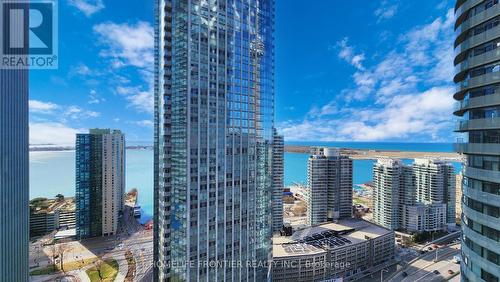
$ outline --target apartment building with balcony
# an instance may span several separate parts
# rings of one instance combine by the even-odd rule
[[[465,155],[467,160],[463,171],[462,192],[462,258],[461,269],[462,281],[479,281],[498,282],[500,278],[500,47],[500,6],[498,0],[457,0],[455,7],[455,56],[454,60],[455,68],[454,81],[457,87],[453,96],[458,102],[454,114],[461,119],[457,123],[456,131],[463,134],[462,142],[456,143],[456,150]]]

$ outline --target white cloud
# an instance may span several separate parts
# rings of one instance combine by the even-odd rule
[[[100,116],[100,113],[94,111],[86,110],[83,109],[77,106],[72,105],[72,106],[67,107],[62,114],[64,116],[71,119],[76,120],[74,119],[94,118]]]
[[[346,108],[342,111],[346,113],[342,119],[337,118],[309,117],[298,123],[288,121],[278,125],[287,140],[316,141],[370,141],[393,140],[416,140],[435,141],[440,140],[452,124],[451,115],[453,104],[452,93],[453,87],[432,88],[425,92],[412,95],[396,96],[384,107],[380,108],[371,107],[357,108]]]
[[[105,8],[104,4],[102,0],[68,0],[69,5],[73,6],[80,10],[85,16],[89,17],[93,15],[95,13]]]
[[[86,65],[82,63],[79,64],[71,68],[70,73],[71,76],[75,75],[86,76],[91,75],[92,73],[91,69]]]
[[[371,66],[361,65],[352,76],[353,87],[342,90],[335,100],[329,102],[322,106],[314,106],[302,120],[290,120],[278,125],[287,140],[331,141],[336,140],[363,141],[395,140],[430,141],[450,140],[452,136],[453,85],[451,81],[453,73],[452,59],[453,19],[453,11],[449,10],[445,17],[439,18],[430,23],[411,30],[402,36],[395,46],[390,49],[385,56]],[[337,45],[342,47],[339,56],[351,65],[355,56],[354,47],[350,46],[345,38]]]
[[[53,120],[57,120],[60,122],[64,122],[68,119],[74,120],[78,119],[95,118],[101,115],[99,113],[94,111],[83,109],[79,106],[73,105],[65,106],[67,105],[60,105],[50,102],[46,102],[35,100],[29,100],[29,106],[30,114],[35,118],[43,114],[45,120],[47,116],[53,117]]]
[[[69,127],[63,123],[53,122],[31,122],[29,126],[30,144],[34,145],[39,144],[51,144],[65,146],[74,146],[75,142],[75,138],[77,133],[83,131]]]
[[[319,108],[318,107],[314,107],[310,110],[308,114],[313,117],[318,117],[327,116],[336,113],[338,109],[336,103],[333,101]]]
[[[380,6],[374,12],[374,14],[377,18],[377,22],[381,22],[381,21],[389,19],[395,16],[397,12],[398,8],[398,4],[391,4],[387,1],[382,1]]]
[[[51,113],[58,108],[58,105],[55,104],[50,102],[44,102],[36,100],[29,100],[29,111],[33,113],[44,113],[46,114]]]
[[[152,127],[154,124],[152,120],[139,120],[141,121],[136,121],[132,122],[133,124],[144,127]]]
[[[97,90],[91,89],[89,95],[89,99],[88,104],[98,104],[105,101],[105,99],[104,98],[100,98],[96,91]]]
[[[111,58],[112,67],[119,68],[126,66],[133,66],[143,68],[152,67],[154,62],[153,50],[154,40],[154,31],[152,26],[146,22],[139,22],[135,25],[123,24],[118,24],[110,22],[96,25],[92,28],[98,36],[99,42],[107,47],[99,53],[102,57]]]
[[[154,102],[153,95],[152,91],[143,91],[138,87],[119,86],[116,90],[119,94],[124,95],[129,102],[129,105],[135,109],[140,112],[152,113],[154,109]]]
[[[129,106],[139,112],[153,113],[154,108],[153,91],[154,39],[154,31],[151,25],[146,22],[138,22],[134,24],[119,24],[111,22],[98,24],[93,27],[94,31],[98,36],[98,41],[104,47],[100,53],[100,57],[107,58],[114,71],[116,92],[125,97]],[[136,81],[132,82],[125,77],[119,75],[120,69],[126,67],[134,67],[138,73],[138,77],[146,84],[137,86]]]
[[[338,48],[340,48],[338,55],[339,58],[343,59],[355,67],[360,70],[364,70],[362,63],[365,59],[365,57],[364,53],[362,53],[356,54],[353,47],[348,44],[348,38],[346,37],[340,41],[336,44]]]

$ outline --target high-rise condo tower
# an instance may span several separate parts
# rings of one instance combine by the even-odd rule
[[[154,277],[156,281],[265,281],[269,275],[267,261],[271,258],[272,214],[271,203],[273,185],[272,166],[274,109],[274,0],[156,0],[155,5],[155,152]],[[214,263],[221,267],[213,267]]]
[[[500,6],[498,0],[457,0],[455,7],[455,67],[454,81],[456,85],[454,97],[458,102],[454,114],[462,118],[457,124],[456,131],[464,134],[463,139],[457,145],[457,151],[464,154],[467,159],[463,174],[462,191],[462,260],[461,269],[462,281],[500,281],[500,275],[500,87]]]
[[[113,235],[117,233],[120,213],[123,209],[124,203],[125,179],[125,137],[119,130],[99,129],[91,129],[88,134],[77,134],[76,143],[76,234],[79,239],[84,238]]]
[[[352,159],[347,156],[340,155],[340,149],[328,148],[313,148],[308,161],[308,212],[307,221],[309,225],[316,225],[342,218],[350,218],[352,215],[352,177],[353,173],[352,168]]]

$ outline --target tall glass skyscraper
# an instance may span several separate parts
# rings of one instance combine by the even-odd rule
[[[28,281],[29,277],[29,112],[28,108],[29,92],[29,69],[4,69],[0,66],[0,200],[2,208],[0,212],[0,282],[7,282],[14,281],[19,282]],[[9,34],[11,39],[19,40],[22,34],[28,34],[28,26],[15,24],[21,22],[23,14],[15,13],[9,16]],[[6,1],[0,0],[1,8],[0,25],[2,29],[2,43],[6,41],[6,26],[3,7]],[[1,48],[4,53],[17,52],[24,54],[28,52],[26,44],[23,48],[13,48],[8,51]]]
[[[284,178],[284,135],[279,135],[276,129],[273,129],[273,161],[272,166],[273,180],[272,203],[272,232],[276,233],[283,229],[283,200]]]
[[[156,0],[155,143],[155,279],[161,281],[264,281],[268,276],[267,262],[271,257],[271,237],[272,149],[274,113],[274,0]]]
[[[456,71],[454,79],[457,87],[454,98],[459,101],[454,114],[463,118],[457,125],[456,131],[465,133],[465,141],[457,144],[457,150],[467,156],[467,162],[464,170],[462,186],[462,257],[461,273],[463,281],[479,281],[498,282],[500,278],[500,87],[500,6],[497,0],[458,0],[455,7],[456,21],[455,58],[454,62]]]
[[[2,209],[0,213],[0,281],[28,281],[29,229],[29,166],[28,121],[28,81],[29,77],[28,70],[0,70],[0,197],[2,204]]]
[[[75,194],[76,204],[76,234],[78,238],[85,238],[117,234],[119,215],[123,209],[124,201],[125,179],[125,137],[119,130],[101,129],[91,129],[88,134],[77,134],[76,139],[76,178],[76,190]]]

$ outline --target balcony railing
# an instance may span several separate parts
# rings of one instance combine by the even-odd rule
[[[500,144],[482,143],[465,143],[459,142],[461,143],[455,143],[454,146],[454,150],[459,153],[466,154],[483,154],[496,155],[500,155]]]
[[[471,178],[491,182],[498,183],[500,178],[500,171],[496,171],[490,170],[480,169],[467,166],[464,171],[464,175]]]
[[[489,20],[499,14],[500,9],[500,5],[494,5],[494,6],[487,9],[471,17],[466,18],[457,28],[455,32],[456,37],[462,39],[462,41],[465,36],[464,32],[468,31],[470,28],[475,26],[481,23]],[[467,1],[470,2],[474,2],[472,1]]]
[[[459,132],[463,132],[473,130],[495,129],[500,129],[500,118],[496,117],[497,118],[477,119],[458,121],[456,125],[456,131]]]
[[[497,61],[500,55],[500,49],[496,49],[492,50],[476,56],[468,57],[456,65],[455,66],[455,81],[460,80],[466,75],[466,71],[472,68],[482,65]]]
[[[484,107],[491,106],[500,105],[500,93],[494,93],[496,94],[487,95],[468,99],[460,101],[457,101],[455,105],[455,111],[454,111],[456,115],[462,115],[466,110],[474,108]]]
[[[460,60],[459,61],[455,60],[455,64],[465,59],[465,54],[469,49],[474,48],[493,39],[497,37],[500,32],[500,26],[496,26],[496,27],[484,32],[466,39],[455,47],[455,51],[456,58],[460,58]]]

